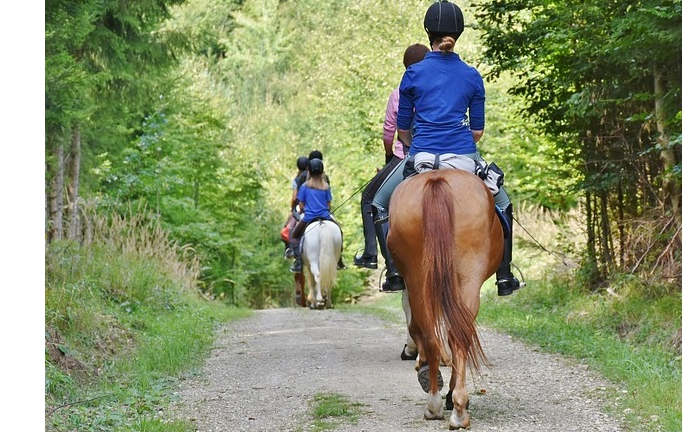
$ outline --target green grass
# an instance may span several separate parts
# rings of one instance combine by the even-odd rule
[[[490,289],[484,296],[479,317],[480,323],[515,336],[548,352],[559,353],[579,360],[587,364],[620,389],[610,397],[608,410],[616,417],[623,417],[631,430],[644,430],[669,432],[682,430],[682,357],[675,344],[675,336],[682,325],[682,302],[679,295],[669,294],[659,298],[648,298],[646,292],[635,289],[617,296],[607,293],[583,293],[571,286],[567,278],[547,282],[532,281],[529,286],[509,297],[499,298]]]
[[[51,245],[46,257],[45,324],[46,331],[45,358],[45,380],[46,430],[113,431],[193,431],[195,426],[189,422],[160,418],[159,411],[172,401],[172,389],[180,375],[194,373],[202,365],[212,346],[215,326],[251,314],[250,310],[233,308],[218,302],[211,302],[201,297],[189,283],[192,278],[166,249],[163,254],[143,256],[137,253],[125,253],[107,242],[87,246],[65,243]]]
[[[313,421],[310,430],[318,432],[334,430],[341,424],[345,423],[356,424],[362,412],[364,404],[351,402],[346,396],[335,393],[319,393],[315,395],[311,404]]]

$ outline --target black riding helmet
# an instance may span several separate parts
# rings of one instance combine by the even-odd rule
[[[455,4],[444,0],[431,4],[427,11],[424,20],[424,26],[425,30],[428,34],[431,43],[438,38],[449,35],[457,40],[464,30],[464,22],[463,15],[460,8]]]
[[[297,159],[296,163],[297,167],[300,171],[302,171],[306,170],[308,166],[309,160],[306,156],[301,156]]]
[[[315,158],[314,158],[309,161],[308,170],[310,174],[322,174],[324,171],[324,166],[322,160]]]

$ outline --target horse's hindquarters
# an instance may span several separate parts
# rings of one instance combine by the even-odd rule
[[[466,407],[468,400],[465,378],[466,360],[474,368],[479,368],[480,361],[486,361],[477,332],[475,320],[479,309],[481,285],[498,269],[502,255],[502,229],[494,210],[494,201],[487,187],[474,175],[460,170],[437,170],[414,176],[402,182],[393,193],[390,204],[390,228],[387,243],[395,263],[405,279],[411,312],[409,332],[418,349],[420,363],[427,362],[429,376],[435,376],[448,346],[451,354],[454,410],[450,418],[449,428],[469,427],[470,419]],[[438,418],[439,383],[432,378],[429,387],[425,418]]]
[[[332,221],[321,220],[312,223],[305,229],[303,248],[303,260],[307,275],[307,280],[309,291],[307,298],[307,303],[311,309],[332,308],[331,293],[332,289],[336,284],[338,262],[341,255],[341,247],[342,241],[340,228]]]

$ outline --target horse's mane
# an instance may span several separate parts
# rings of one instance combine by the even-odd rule
[[[429,312],[426,325],[436,329],[438,336],[433,343],[438,353],[445,355],[442,333],[445,329],[448,333],[450,347],[457,347],[466,354],[474,369],[479,370],[481,361],[488,365],[488,360],[483,351],[478,334],[474,315],[465,304],[461,296],[462,272],[458,271],[455,256],[455,203],[452,190],[448,182],[440,176],[426,180],[423,196],[423,226],[425,242],[423,252],[423,267],[425,271],[425,279],[423,289],[423,298],[426,303],[425,307]]]

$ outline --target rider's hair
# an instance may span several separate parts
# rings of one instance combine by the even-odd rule
[[[323,173],[308,173],[308,176],[305,185],[313,189],[326,190],[330,188],[330,186],[327,182],[325,178]]]
[[[450,36],[444,36],[438,40],[442,41],[440,42],[438,47],[440,51],[447,52],[453,52],[454,50],[455,42],[456,42],[454,38]]]
[[[321,159],[315,158],[310,160],[308,167],[308,177],[306,183],[308,187],[315,189],[327,190],[329,187],[329,185],[324,177],[324,165]]]
[[[421,61],[430,50],[428,47],[419,43],[415,44],[411,45],[405,50],[403,58],[403,63],[406,69],[411,65]]]

